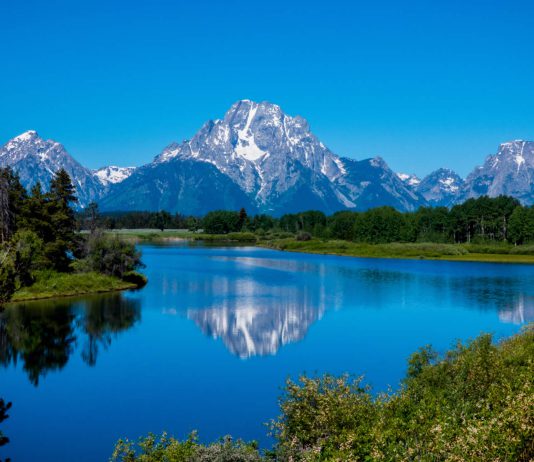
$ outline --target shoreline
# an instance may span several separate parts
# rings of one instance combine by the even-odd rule
[[[124,287],[85,292],[71,293],[48,295],[37,295],[34,297],[12,299],[4,305],[8,306],[12,304],[17,304],[25,302],[29,302],[46,300],[61,299],[75,298],[90,295],[95,295],[106,294],[116,292],[122,292],[128,290],[132,290],[137,288],[136,284],[131,284],[130,286]]]
[[[534,265],[534,255],[515,253],[510,253],[511,248],[503,248],[509,252],[498,252],[499,246],[493,251],[476,251],[492,245],[412,243],[374,244],[355,243],[347,241],[333,240],[322,241],[315,239],[308,241],[298,241],[292,238],[288,239],[263,239],[250,233],[230,233],[226,235],[219,235],[170,231],[156,232],[149,231],[145,232],[134,231],[130,233],[124,230],[114,234],[122,238],[133,239],[140,243],[191,242],[205,242],[209,244],[225,243],[249,245],[280,251],[361,258],[399,259],[491,263]],[[472,246],[472,251],[468,250]]]
[[[42,300],[58,299],[115,292],[139,288],[139,285],[133,282],[124,281],[120,279],[96,273],[52,273],[37,275],[35,283],[31,286],[22,288],[14,294],[11,300],[5,305]]]
[[[421,261],[428,260],[434,261],[453,262],[482,263],[520,264],[529,265],[534,264],[534,256],[528,255],[491,254],[475,253],[458,256],[448,255],[450,256],[436,256],[422,255],[418,256],[410,255],[371,255],[363,253],[359,254],[353,254],[321,250],[303,249],[294,248],[290,249],[280,248],[273,246],[259,243],[255,245],[257,247],[285,252],[300,253],[318,255],[323,255],[353,258],[386,259],[403,260],[417,260]],[[504,259],[501,257],[508,257],[508,259]]]

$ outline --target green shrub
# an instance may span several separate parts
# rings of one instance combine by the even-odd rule
[[[151,434],[135,443],[127,440],[119,440],[112,455],[111,461],[134,462],[257,462],[262,460],[255,443],[246,443],[240,440],[234,441],[229,437],[225,437],[221,441],[207,445],[199,444],[196,433],[191,434],[187,440],[180,441],[164,433],[158,437]]]

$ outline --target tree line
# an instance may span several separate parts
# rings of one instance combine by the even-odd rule
[[[320,211],[308,211],[276,217],[265,214],[249,216],[245,210],[236,211],[218,210],[207,213],[204,217],[183,216],[179,214],[171,215],[166,212],[135,212],[101,215],[99,225],[109,228],[138,228],[202,230],[210,234],[224,234],[236,232],[252,232],[259,235],[277,233],[281,235],[294,236],[304,240],[313,237],[371,243],[411,242],[458,243],[491,242],[506,242],[518,245],[534,242],[534,207],[522,206],[517,199],[506,196],[492,198],[484,196],[451,207],[422,207],[414,212],[400,212],[388,206],[374,208],[363,212],[340,211],[328,216]],[[91,207],[79,215],[79,227],[86,229],[90,228]]]
[[[95,229],[87,236],[78,233],[76,218],[73,206],[77,201],[74,187],[68,174],[64,169],[59,170],[53,177],[48,191],[43,191],[41,184],[37,183],[29,192],[23,187],[17,174],[9,168],[1,168],[0,173],[0,304],[9,300],[14,293],[22,287],[32,285],[39,273],[43,271],[66,273],[75,271],[82,272],[92,271],[122,278],[141,266],[140,255],[132,244],[109,238]]]

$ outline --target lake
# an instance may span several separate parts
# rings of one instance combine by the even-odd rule
[[[149,283],[142,291],[22,304],[8,307],[0,316],[0,396],[13,403],[9,418],[0,427],[11,440],[0,452],[14,461],[107,461],[117,439],[165,431],[183,438],[195,428],[205,442],[227,434],[260,441],[263,446],[271,445],[264,423],[278,414],[277,399],[286,378],[325,372],[363,374],[376,391],[397,386],[405,372],[408,355],[419,347],[429,343],[442,352],[458,339],[465,340],[484,332],[493,332],[498,339],[518,332],[522,324],[534,320],[534,266],[440,261],[368,259],[289,253],[251,247],[215,247],[182,243],[174,245],[141,245]]]

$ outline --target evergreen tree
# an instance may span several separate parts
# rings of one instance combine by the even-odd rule
[[[47,211],[54,230],[55,240],[45,245],[45,254],[55,269],[59,271],[67,271],[71,261],[67,252],[75,250],[76,246],[76,222],[74,212],[70,205],[77,202],[74,187],[68,174],[64,169],[60,169],[55,175],[51,182],[50,191],[47,196],[48,200],[47,205]]]

